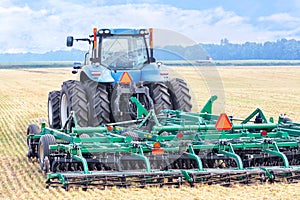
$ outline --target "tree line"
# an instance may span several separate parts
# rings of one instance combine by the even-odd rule
[[[300,41],[293,39],[288,40],[286,39],[281,39],[274,42],[269,41],[264,43],[246,42],[242,44],[236,44],[232,43],[227,39],[225,38],[220,41],[220,44],[199,44],[185,47],[177,45],[158,47],[154,47],[154,57],[158,60],[206,60],[210,59],[217,60],[251,60],[255,59],[268,60],[300,60]],[[56,51],[52,51],[42,54],[31,53],[11,54],[0,54],[0,62],[48,61],[79,61],[84,59],[85,51],[75,49],[66,51],[62,50]]]
[[[242,44],[236,44],[230,43],[226,38],[221,40],[220,44],[200,44],[207,52],[210,57],[215,60],[237,60],[258,59],[281,60],[300,60],[300,41],[293,39],[288,40],[286,39],[281,39],[274,42],[269,41],[264,43],[246,42]]]

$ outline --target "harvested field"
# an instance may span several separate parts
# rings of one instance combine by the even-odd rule
[[[71,75],[71,69],[53,69],[0,69],[0,199],[94,199],[98,198],[107,199],[233,199],[299,199],[299,184],[271,184],[248,186],[234,186],[230,188],[218,186],[199,186],[192,188],[185,186],[179,189],[173,188],[121,189],[113,188],[105,190],[90,190],[86,192],[79,190],[72,190],[67,192],[62,189],[45,189],[45,180],[37,163],[31,163],[27,162],[26,130],[29,123],[40,123],[41,118],[47,119],[47,96],[49,91],[59,89],[63,81],[69,79],[76,79],[76,75]],[[228,67],[208,68],[178,67],[171,69],[171,74],[185,78],[190,86],[194,105],[194,111],[199,110],[211,94],[224,94],[223,102],[217,105],[218,109],[237,117],[245,117],[258,107],[262,108],[267,117],[273,116],[277,122],[278,114],[285,113],[295,121],[300,121],[300,67]],[[220,84],[224,88],[219,88]],[[226,105],[224,110],[222,105]]]

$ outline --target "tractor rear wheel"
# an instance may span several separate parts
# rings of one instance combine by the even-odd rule
[[[67,121],[71,111],[75,112],[76,119],[79,126],[84,127],[88,126],[88,105],[87,107],[88,102],[86,93],[83,86],[82,86],[81,82],[73,80],[69,80],[64,82],[63,81],[62,88],[60,99],[60,112],[61,126],[63,127]]]
[[[46,173],[48,173],[50,170],[51,163],[50,158],[50,154],[54,152],[53,151],[49,149],[50,144],[51,145],[55,145],[56,143],[55,137],[53,135],[47,134],[45,135],[44,135],[40,138],[38,148],[38,155],[41,169]]]
[[[97,102],[99,102],[97,112],[95,112],[95,116],[98,120],[99,125],[100,124],[104,123],[108,123],[111,121],[110,118],[111,113],[110,106],[110,102],[108,97],[107,86],[103,84],[99,83],[97,87],[97,91],[96,95],[100,101]]]
[[[83,86],[85,90],[87,96],[88,114],[88,125],[91,126],[95,127],[105,123],[109,123],[110,121],[110,107],[108,97],[108,93],[106,90],[106,85],[89,80],[83,82]]]
[[[181,110],[187,112],[191,111],[192,106],[191,101],[191,96],[189,93],[189,89],[186,82],[182,79],[177,78],[173,78],[168,84],[168,87],[171,98],[172,103],[174,111],[175,110]]]
[[[168,89],[168,87],[163,83],[153,83],[149,85],[150,93],[150,95],[153,101],[154,105],[154,109],[156,114],[160,113],[162,110],[167,109],[172,109],[172,107],[170,95]]]
[[[50,91],[48,95],[48,121],[50,128],[59,129],[61,128],[60,113],[60,100],[61,92],[59,91]]]

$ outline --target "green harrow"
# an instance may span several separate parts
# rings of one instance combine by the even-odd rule
[[[96,127],[80,127],[77,123],[74,112],[71,113],[64,127],[60,129],[47,128],[43,121],[41,129],[36,125],[30,124],[27,131],[28,157],[31,160],[35,158],[39,161],[41,168],[47,175],[47,187],[62,186],[67,189],[72,186],[85,188],[96,187],[139,187],[154,186],[158,187],[169,186],[179,187],[184,184],[192,186],[196,184],[218,184],[226,186],[233,184],[254,184],[268,182],[297,182],[300,178],[300,152],[299,147],[300,123],[296,123],[283,116],[279,117],[278,123],[275,123],[273,118],[267,119],[261,109],[257,109],[244,119],[229,117],[225,114],[218,115],[212,114],[212,106],[217,97],[213,95],[200,112],[185,112],[178,110],[163,110],[161,114],[156,115],[153,110],[147,111],[137,99],[132,96],[131,101],[137,106],[137,119],[135,120],[106,124]]]

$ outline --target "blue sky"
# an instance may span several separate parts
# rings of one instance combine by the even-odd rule
[[[237,43],[242,43],[248,41],[258,42],[273,41],[283,38],[300,40],[300,1],[296,0],[213,0],[177,0],[173,1],[161,0],[142,0],[138,1],[130,0],[125,1],[103,0],[10,0],[1,0],[0,5],[0,24],[2,28],[0,30],[0,53],[39,52],[43,53],[47,51],[65,49],[65,40],[67,35],[71,35],[84,37],[91,33],[93,27],[132,27],[136,28],[153,27],[159,29],[165,29],[182,34],[196,43],[219,43],[222,38],[227,38],[230,42]]]

